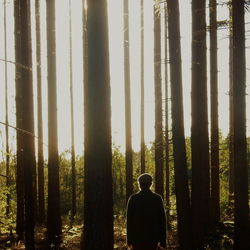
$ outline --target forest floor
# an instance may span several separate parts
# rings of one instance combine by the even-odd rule
[[[221,228],[215,230],[208,235],[210,235],[204,248],[205,249],[217,250],[222,249],[232,249],[232,226],[231,222],[221,223]],[[80,245],[82,230],[82,225],[75,225],[71,228],[66,225],[63,228],[63,242],[60,247],[52,247],[49,249],[68,250],[80,250]],[[125,221],[123,217],[116,217],[114,227],[114,250],[123,250],[127,249],[126,242],[126,232]],[[12,239],[8,234],[0,235],[0,249],[12,250],[25,249],[23,242],[16,242],[13,235]],[[49,248],[45,248],[45,228],[36,228],[36,249],[44,250]],[[168,232],[168,244],[167,249],[170,250],[178,249],[176,230]]]
[[[82,230],[82,225],[75,225],[71,228],[66,225],[63,228],[63,242],[60,247],[52,247],[49,249],[68,250],[80,250],[80,245]],[[123,250],[127,249],[126,242],[126,227],[124,218],[116,217],[114,227],[114,250]],[[7,250],[14,250],[25,249],[23,242],[16,242],[15,237],[11,237],[7,234],[2,234],[0,237],[0,250],[4,249]],[[38,227],[40,228],[36,228],[36,249],[47,249],[45,246],[45,228]],[[178,249],[174,242],[175,235],[170,234],[168,238],[169,245],[167,249],[171,250],[172,249]]]

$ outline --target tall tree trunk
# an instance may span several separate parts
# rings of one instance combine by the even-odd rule
[[[163,165],[164,161],[163,156],[163,143],[162,120],[162,101],[161,78],[161,21],[159,12],[157,11],[157,7],[155,4],[154,9],[154,80],[155,102],[155,191],[163,197],[164,191],[164,182]]]
[[[132,140],[131,125],[131,102],[130,79],[130,65],[129,42],[129,11],[128,4],[129,0],[123,0],[124,6],[123,16],[124,24],[124,81],[125,103],[125,130],[126,150],[125,154],[126,158],[126,200],[129,200],[128,199],[133,192],[133,173],[132,150],[132,143],[131,138]]]
[[[87,0],[87,45],[88,43],[87,57],[88,61],[87,66],[87,80],[84,85],[84,118],[85,122],[84,131],[84,188],[84,226],[83,239],[81,249],[88,250],[109,250],[113,249],[113,209],[112,186],[112,164],[111,131],[111,107],[109,67],[108,30],[107,0],[103,0],[97,1]]]
[[[9,143],[9,139],[8,114],[8,66],[7,59],[8,61],[7,46],[7,27],[6,4],[6,0],[4,0],[4,50],[5,56],[4,54],[5,60],[5,124],[6,144],[6,187],[9,188],[10,186],[10,160]],[[7,193],[6,208],[6,215],[8,218],[10,211],[10,195],[11,194]]]
[[[182,80],[181,57],[180,31],[179,10],[179,1],[167,0],[168,12],[169,33],[170,61],[171,90],[172,106],[172,123],[173,143],[174,159],[175,181],[175,187],[177,207],[178,234],[179,242],[181,249],[192,249],[191,218],[191,213],[189,193],[188,183],[186,151],[184,129],[183,106]]]
[[[84,80],[83,78],[84,84],[88,81],[88,57],[87,53],[88,49],[87,29],[87,0],[82,0],[82,17],[83,35],[83,68]]]
[[[232,22],[230,21],[229,24],[229,202],[230,204],[233,200],[234,194],[234,186],[233,181],[234,183],[234,177],[233,172],[234,174],[234,170],[233,143],[233,93],[233,41],[232,26]],[[229,20],[231,20],[232,20],[232,1],[230,1],[229,6]]]
[[[73,85],[73,76],[72,47],[72,9],[71,0],[69,0],[69,40],[70,48],[69,52],[70,60],[70,98],[71,118],[71,162],[72,174],[71,178],[72,178],[71,182],[72,194],[71,223],[75,222],[74,221],[74,218],[76,214],[76,177],[75,158],[75,149],[74,130],[74,104]]]
[[[15,59],[16,65],[15,63],[16,69],[15,75],[16,101],[16,124],[17,128],[16,133],[17,152],[16,159],[16,183],[17,201],[16,224],[16,232],[20,240],[22,240],[24,235],[24,178],[23,171],[24,167],[23,162],[23,131],[22,133],[23,125],[22,119],[23,110],[22,81],[21,73],[22,73],[20,64],[21,65],[22,61],[21,52],[22,45],[21,44],[21,27],[20,4],[21,0],[15,0],[14,3],[15,41]]]
[[[60,211],[60,201],[59,178],[59,167],[58,146],[57,123],[57,101],[56,78],[56,38],[55,15],[55,0],[46,0],[47,6],[46,7],[47,13],[47,35],[48,73],[48,201],[47,224],[47,244],[53,244],[57,245],[61,242],[62,226]]]
[[[41,74],[41,44],[40,21],[40,0],[36,0],[35,3],[36,28],[36,54],[37,62],[36,60],[37,72],[37,104],[38,126],[38,221],[40,224],[44,224],[45,220],[45,208],[44,185],[44,165],[43,142],[43,127],[42,104],[42,97]]]
[[[192,109],[191,143],[192,153],[192,216],[194,248],[201,248],[203,243],[204,238],[209,220],[210,187],[209,168],[209,153],[208,130],[207,94],[206,59],[206,29],[205,0],[192,0],[192,99],[191,103]]]
[[[166,177],[165,176],[166,183],[165,185],[166,189],[166,193],[165,197],[166,201],[166,214],[168,227],[170,227],[170,199],[170,181],[169,176],[170,178],[169,171],[169,110],[168,99],[169,101],[168,80],[169,76],[168,75],[168,19],[167,6],[167,2],[165,2],[164,7],[165,20],[164,26],[165,24],[165,163],[166,171],[165,169]]]
[[[21,30],[21,66],[22,96],[23,109],[22,116],[22,121],[23,129],[25,132],[23,135],[23,155],[25,198],[25,249],[35,249],[34,242],[34,180],[35,158],[34,126],[34,118],[33,95],[32,66],[31,32],[30,5],[29,0],[20,1]]]
[[[216,0],[210,0],[209,4],[210,24],[210,85],[211,110],[211,219],[213,224],[217,224],[220,219],[220,190],[219,169],[219,140],[218,117],[218,78],[217,74],[218,70],[217,57],[217,5]]]
[[[141,148],[140,147],[141,155],[141,173],[145,173],[146,166],[145,161],[145,137],[144,120],[145,122],[144,115],[144,104],[145,100],[144,87],[144,0],[141,0],[141,43],[141,112],[140,117],[141,131],[141,144],[140,142]]]
[[[244,6],[244,1],[232,0],[233,40],[233,112],[234,136],[233,140],[234,146],[233,145],[234,153],[234,176],[235,202],[234,221],[235,225],[234,238],[234,249],[250,249],[250,245],[249,236],[250,232],[249,223],[249,213],[248,192],[247,155],[246,132],[246,74],[245,47],[245,29]]]

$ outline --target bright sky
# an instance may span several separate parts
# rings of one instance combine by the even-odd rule
[[[112,130],[113,142],[124,150],[125,138],[124,117],[123,40],[123,0],[108,0],[109,22],[110,62],[110,68],[112,99]],[[59,151],[69,149],[71,144],[70,133],[69,53],[69,41],[68,32],[69,28],[68,11],[68,0],[57,0],[56,22],[57,40],[57,75],[58,97],[58,119]],[[73,72],[75,120],[75,134],[76,152],[81,155],[83,151],[83,76],[82,71],[83,67],[82,60],[82,0],[72,0],[73,52]],[[130,54],[132,117],[132,133],[134,150],[139,150],[140,140],[140,17],[140,0],[130,0],[129,14],[130,18]],[[154,140],[154,110],[153,53],[153,0],[144,0],[145,9],[144,13],[145,51],[145,139],[148,144]],[[182,50],[185,127],[185,133],[189,137],[191,121],[190,117],[191,111],[190,91],[191,87],[191,8],[190,1],[180,1]],[[220,128],[225,136],[228,132],[228,31],[224,29],[218,31],[219,103],[219,116]],[[44,139],[46,145],[47,139],[47,111],[46,40],[46,25],[45,0],[41,0],[41,6],[42,68],[43,99]],[[4,83],[5,79],[4,68],[6,64],[2,61],[4,57],[3,0],[0,0],[0,59],[0,98],[1,102],[0,111],[0,121],[5,122],[4,99]],[[9,123],[15,127],[15,74],[15,66],[8,62],[8,86],[9,108]],[[8,61],[14,61],[14,41],[13,0],[7,0],[7,18],[8,28],[7,33]],[[31,0],[32,6],[33,56],[33,61],[36,62],[35,49],[35,32],[34,0]],[[218,20],[228,19],[228,10],[226,5],[218,5]],[[34,83],[34,97],[35,111],[37,106],[36,97],[36,70],[34,65],[33,69]],[[5,139],[4,125],[0,125],[0,131],[1,143],[0,147],[4,147]],[[15,149],[15,131],[10,128],[10,137],[11,147]],[[249,61],[249,37],[246,36],[247,69],[250,69]],[[247,95],[247,121],[249,125],[250,104],[249,95]],[[249,93],[249,70],[247,70],[247,93]],[[245,30],[249,29],[249,22],[247,22]],[[250,129],[248,124],[247,131],[250,136]],[[249,12],[245,17],[249,20]]]

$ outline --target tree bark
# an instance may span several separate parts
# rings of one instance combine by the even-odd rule
[[[21,87],[22,95],[22,103],[23,107],[22,118],[22,129],[27,132],[23,134],[23,165],[24,177],[25,199],[25,248],[29,250],[30,249],[35,249],[34,242],[34,226],[35,222],[34,205],[34,170],[36,166],[35,161],[35,153],[34,130],[34,118],[33,95],[32,67],[32,60],[31,37],[30,2],[27,0],[23,0],[25,1],[20,1],[20,7],[21,27],[21,50],[20,54],[21,58],[21,63],[20,61],[22,67],[20,71],[21,76],[22,88]]]
[[[164,7],[165,21],[165,50],[165,163],[166,171],[165,169],[166,177],[165,176],[166,183],[165,185],[166,189],[166,193],[165,197],[166,201],[166,210],[167,224],[169,228],[170,226],[170,188],[169,161],[169,107],[168,103],[169,99],[169,95],[168,86],[169,86],[168,79],[169,78],[168,74],[168,18],[167,7],[167,3],[166,1]]]
[[[162,101],[161,78],[161,26],[160,15],[157,11],[157,7],[154,5],[154,80],[155,102],[155,191],[163,197],[164,191],[164,182],[163,165],[164,161],[163,156],[163,142],[162,119]]]
[[[47,242],[50,246],[50,244],[59,245],[61,240],[62,229],[62,225],[60,211],[60,202],[59,179],[59,169],[58,146],[57,123],[57,101],[56,78],[56,38],[55,15],[55,0],[46,0],[47,20],[47,45],[48,63],[47,62],[48,69],[48,201],[47,224]]]
[[[4,50],[5,56],[4,54],[5,62],[5,126],[6,146],[6,187],[9,188],[10,186],[10,161],[9,142],[9,134],[8,119],[9,121],[8,114],[8,66],[7,59],[8,61],[7,44],[7,27],[6,4],[6,0],[4,0]],[[11,194],[7,193],[6,202],[6,215],[8,218],[10,211],[10,195]]]
[[[140,142],[141,148],[140,147],[141,155],[141,174],[144,173],[145,173],[146,166],[145,159],[145,128],[144,124],[145,120],[144,118],[145,114],[144,102],[145,102],[144,79],[144,0],[141,0],[141,24],[141,112],[140,116],[141,132],[141,144]]]
[[[20,0],[16,0],[14,3],[15,41],[15,67],[16,72],[15,72],[16,104],[16,125],[18,129],[16,131],[16,137],[17,137],[16,141],[17,145],[16,162],[16,177],[17,203],[16,226],[16,232],[20,240],[23,240],[24,234],[24,182],[23,167],[24,169],[23,160],[23,134],[21,131],[23,128],[22,116],[23,112],[23,103],[22,86],[22,82],[21,69],[20,64],[22,63],[21,50],[21,28],[20,5]]]
[[[218,76],[217,71],[218,73],[217,52],[217,5],[216,0],[210,0],[209,4],[210,24],[210,31],[209,29],[210,35],[210,87],[211,109],[211,221],[214,225],[218,223],[220,219],[220,190],[219,167],[219,140],[218,117]]]
[[[187,170],[187,166],[186,151],[184,129],[183,106],[182,80],[181,57],[180,31],[179,10],[179,1],[168,0],[167,3],[168,10],[169,36],[170,68],[171,86],[172,112],[172,122],[173,144],[175,179],[175,186],[177,209],[178,233],[179,242],[181,249],[192,249],[191,212],[189,193]]]
[[[87,0],[82,0],[82,4],[83,12],[82,10],[83,15],[82,16],[83,34],[83,64],[84,84],[88,81],[88,57],[87,53],[88,47],[87,30]]]
[[[109,63],[108,38],[108,27],[107,4],[107,0],[101,0],[97,1],[87,0],[87,44],[88,48],[87,53],[87,80],[84,85],[84,118],[85,122],[84,129],[84,219],[84,225],[83,240],[81,245],[81,249],[88,250],[109,250],[113,249],[113,209],[112,186],[112,171],[111,126],[111,113]]]
[[[124,6],[123,21],[124,19],[124,81],[125,103],[125,132],[126,150],[125,154],[126,160],[126,200],[128,200],[130,196],[133,192],[133,176],[132,147],[132,143],[131,138],[132,140],[131,121],[131,102],[130,79],[130,65],[129,42],[129,10],[128,5],[129,7],[128,1],[130,0],[123,0]]]
[[[70,98],[71,118],[71,162],[72,178],[71,182],[72,194],[72,202],[71,219],[71,223],[75,222],[74,221],[74,218],[76,214],[76,177],[75,158],[75,148],[74,129],[74,104],[73,85],[73,76],[72,47],[72,9],[71,0],[69,0],[69,40],[70,48],[69,52],[70,60]]]
[[[235,226],[234,231],[234,249],[249,249],[250,245],[249,236],[250,232],[249,225],[249,214],[248,191],[247,149],[246,136],[246,101],[245,97],[246,93],[246,76],[245,41],[245,29],[244,6],[244,1],[232,0],[233,40],[233,122],[234,126],[233,131],[234,138],[233,139],[234,147],[233,145],[234,155],[234,184],[235,194],[234,196],[235,200],[234,223]]]
[[[41,45],[40,22],[40,0],[36,0],[35,3],[36,28],[36,54],[37,62],[36,60],[37,74],[37,105],[38,127],[38,221],[40,224],[44,224],[45,220],[45,208],[44,185],[44,165],[43,142],[43,127],[42,104],[42,97],[41,74]]]
[[[206,233],[209,220],[210,189],[209,166],[209,153],[208,130],[207,94],[206,59],[206,29],[205,0],[192,0],[192,88],[192,99],[191,104],[192,114],[191,137],[192,159],[192,192],[191,196],[192,204],[192,216],[194,248],[202,248],[204,237]]]
[[[234,197],[234,170],[233,141],[233,113],[233,41],[232,26],[232,22],[230,22],[229,25],[229,204],[233,201]],[[229,20],[232,20],[232,3],[230,0],[229,9]]]

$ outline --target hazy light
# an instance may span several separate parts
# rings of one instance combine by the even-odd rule
[[[110,62],[111,89],[112,93],[112,135],[114,144],[119,145],[124,150],[125,139],[124,114],[124,83],[123,48],[123,0],[108,0],[109,22]],[[70,148],[71,143],[70,132],[69,55],[69,31],[68,8],[69,0],[56,0],[57,68],[58,105],[58,136],[60,152]],[[82,155],[83,150],[83,79],[82,20],[82,0],[72,0],[73,69],[75,134],[76,153]],[[130,30],[130,54],[132,117],[132,125],[133,147],[135,151],[139,150],[140,140],[140,31],[140,0],[129,0]],[[154,98],[153,55],[153,0],[145,0],[144,5],[145,59],[145,138],[147,145],[154,140]],[[184,105],[185,129],[186,136],[190,136],[191,116],[190,94],[191,86],[191,8],[190,1],[181,1],[180,7],[182,58]],[[219,82],[218,90],[219,100],[219,126],[225,136],[228,132],[229,123],[228,104],[228,31],[224,29],[218,31],[218,62],[219,72],[218,76]],[[41,45],[42,53],[41,58],[43,97],[43,112],[45,153],[47,149],[47,69],[46,34],[46,0],[41,0]],[[13,63],[8,63],[9,123],[15,127],[15,67]],[[8,60],[14,62],[14,32],[13,1],[7,1],[8,28],[7,33]],[[36,89],[35,20],[34,0],[31,0],[32,8],[32,39],[35,117],[37,110]],[[5,122],[5,108],[3,102],[5,93],[4,88],[4,52],[1,48],[0,53],[0,97],[2,101],[0,108],[0,121]],[[0,43],[2,49],[4,44],[3,21],[3,0],[0,1]],[[218,5],[218,20],[228,19],[227,5]],[[15,131],[10,128],[10,147],[15,151]],[[4,126],[0,124],[0,135],[3,149],[5,142],[5,131]],[[247,68],[250,69],[249,54],[249,40],[247,35],[246,41]],[[247,120],[249,124],[250,112],[249,96],[247,96]],[[246,11],[246,31],[249,26],[249,13]],[[249,92],[249,70],[247,70],[247,92]],[[37,135],[37,118],[35,127]],[[247,130],[249,136],[250,134],[249,125]],[[207,46],[209,50],[209,39]]]

